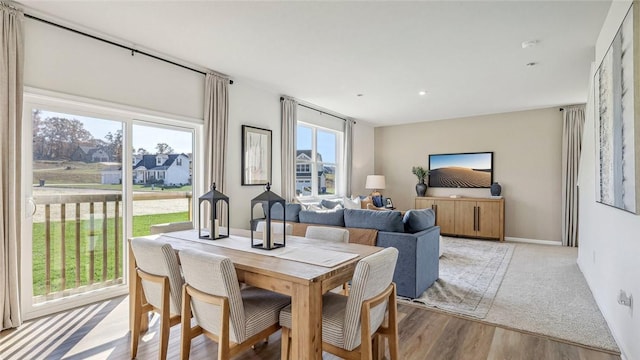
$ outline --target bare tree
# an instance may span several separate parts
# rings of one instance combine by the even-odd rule
[[[156,146],[156,150],[157,150],[156,154],[172,154],[174,151],[174,149],[166,143],[158,143]]]

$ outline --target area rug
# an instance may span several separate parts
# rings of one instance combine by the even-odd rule
[[[619,349],[576,262],[578,248],[531,244],[518,244],[466,239],[443,237],[443,255],[440,260],[440,279],[417,299],[399,299],[405,303],[439,309],[453,314],[476,319],[485,323],[547,337],[561,341],[619,354]]]
[[[412,300],[414,301],[432,307],[480,319],[484,318],[490,309],[514,251],[514,245],[492,241],[462,239],[443,237],[443,254],[440,260],[439,279],[418,298]]]

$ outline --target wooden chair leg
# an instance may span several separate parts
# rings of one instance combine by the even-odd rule
[[[140,295],[141,293],[141,288],[140,279],[138,278],[136,282],[136,287],[131,297],[130,301],[132,301],[134,310],[133,321],[134,321],[133,328],[131,335],[131,347],[130,351],[131,355],[131,359],[136,359],[141,329],[142,313],[142,308]]]
[[[290,349],[291,345],[290,338],[290,329],[286,328],[287,327],[282,327],[281,344],[281,360],[289,360],[290,354]]]
[[[181,360],[188,360],[190,356],[191,334],[191,303],[190,305],[191,296],[187,292],[186,285],[184,285],[182,291],[182,300],[181,323],[181,349],[180,356]]]
[[[388,340],[390,355],[391,360],[399,360],[399,343],[398,336],[397,313],[396,288],[394,283],[393,289],[390,295],[388,303],[388,327],[389,335],[387,336]]]
[[[378,360],[379,358],[379,352],[382,342],[383,344],[382,340],[379,335],[375,334],[371,342],[371,356],[372,360]]]
[[[169,287],[169,281],[166,277],[162,287],[163,297],[161,306],[160,333],[160,343],[159,360],[165,360],[167,356],[168,345],[170,330],[170,310]]]
[[[348,296],[349,294],[349,284],[348,282],[343,284],[343,289],[342,291],[343,295]]]
[[[222,305],[220,310],[221,314],[221,319],[219,339],[218,348],[218,360],[229,360],[229,329],[229,306],[226,297]]]

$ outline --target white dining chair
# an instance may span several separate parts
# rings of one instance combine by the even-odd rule
[[[266,338],[279,329],[279,311],[290,303],[290,297],[250,286],[240,288],[233,263],[229,258],[192,249],[179,251],[185,279],[183,290],[181,359],[189,359],[191,339],[198,335],[203,334],[218,343],[218,360],[225,360],[246,350],[254,344]],[[197,325],[191,326],[190,314],[192,314]]]
[[[349,232],[347,229],[341,228],[321,226],[308,226],[306,230],[305,237],[311,239],[334,242],[348,243],[349,239]],[[342,291],[344,295],[348,295],[349,291],[349,283],[344,283],[342,286]]]
[[[344,228],[329,227],[321,226],[308,226],[306,230],[305,237],[307,238],[328,241],[340,242],[347,243],[349,242],[349,231]]]
[[[398,255],[398,249],[390,247],[369,256],[359,261],[354,272],[350,296],[345,296],[329,292],[323,296],[322,323],[322,346],[323,350],[345,359],[372,359],[374,351],[378,352],[378,346],[382,344],[380,337],[384,336],[388,338],[391,360],[399,359],[398,343],[396,289],[392,279]],[[292,315],[291,306],[286,306],[280,313],[280,324],[282,328],[282,349],[281,356],[283,360],[288,360],[290,355],[290,338],[292,322]]]
[[[182,301],[182,286],[184,281],[181,275],[180,268],[176,253],[171,245],[159,239],[133,238],[130,244],[136,261],[136,286],[131,300],[134,304],[133,327],[131,346],[131,359],[135,358],[137,354],[142,317],[153,311],[160,314],[160,344],[159,359],[166,360],[170,327],[180,323],[180,317]]]

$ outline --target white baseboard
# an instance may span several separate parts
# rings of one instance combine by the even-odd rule
[[[549,245],[560,246],[563,244],[559,241],[543,240],[512,237],[505,237],[505,240],[514,242],[523,243],[527,243],[543,245]]]

